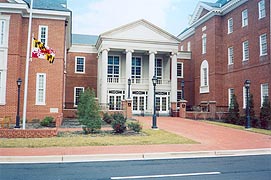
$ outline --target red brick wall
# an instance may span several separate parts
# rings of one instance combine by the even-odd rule
[[[44,138],[57,136],[58,131],[56,130],[58,129],[33,129],[29,130],[15,129],[0,129],[0,138]]]

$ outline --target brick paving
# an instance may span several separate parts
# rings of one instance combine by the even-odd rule
[[[203,122],[178,118],[164,117],[157,117],[157,124],[159,128],[197,141],[200,144],[188,144],[158,145],[137,145],[115,146],[101,146],[79,147],[59,147],[37,148],[0,148],[0,156],[33,156],[56,155],[77,155],[114,154],[122,154],[145,153],[174,152],[203,151],[226,150],[258,149],[265,148],[271,148],[271,136],[264,135],[251,132],[233,129],[210,124]],[[134,117],[144,124],[144,128],[151,128],[152,121],[151,117]]]

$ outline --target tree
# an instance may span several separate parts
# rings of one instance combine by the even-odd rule
[[[267,96],[266,98],[265,96],[264,101],[261,108],[260,115],[260,124],[261,128],[266,129],[267,129],[271,128],[270,125],[271,127],[271,107],[270,102]]]
[[[236,98],[235,94],[233,94],[230,102],[229,112],[227,117],[226,120],[227,123],[235,124],[239,121],[240,117],[239,112],[239,105]]]
[[[253,127],[257,128],[258,126],[259,128],[259,123],[258,119],[255,114],[254,105],[254,101],[253,94],[250,94],[249,103],[249,107],[250,111],[249,112],[251,120],[252,126]]]
[[[82,127],[85,133],[92,133],[98,130],[99,129],[101,129],[101,119],[99,111],[99,107],[95,99],[95,94],[93,90],[91,90],[87,89],[87,90],[80,94],[79,98],[78,109],[77,114],[79,119],[79,123],[84,126]]]

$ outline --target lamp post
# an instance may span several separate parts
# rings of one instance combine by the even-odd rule
[[[20,117],[19,113],[20,109],[20,89],[22,82],[21,78],[18,78],[17,82],[18,92],[17,108],[16,123],[15,129],[16,128],[20,128]]]
[[[250,128],[250,116],[249,101],[249,94],[250,84],[251,84],[250,80],[246,80],[244,83],[246,90],[246,124],[245,128],[248,129]]]
[[[129,78],[128,81],[128,99],[132,98],[130,96],[130,90],[131,82],[131,78]]]
[[[184,99],[184,80],[182,80],[181,83],[182,93],[182,97],[181,97],[183,101]]]
[[[152,129],[157,129],[158,127],[157,128],[157,123],[156,108],[156,85],[158,80],[156,76],[153,76],[152,81],[154,89],[154,94],[153,99],[154,97],[153,104],[154,102],[153,110],[152,125]]]

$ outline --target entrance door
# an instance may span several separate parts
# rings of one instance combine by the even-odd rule
[[[168,114],[169,112],[169,95],[168,97],[167,93],[159,93],[159,91],[156,95],[156,111],[157,111],[161,114]]]
[[[147,99],[146,92],[143,92],[139,91],[141,92],[136,91],[138,92],[133,92],[133,113],[138,114],[144,113],[144,112],[146,109],[147,103]]]

